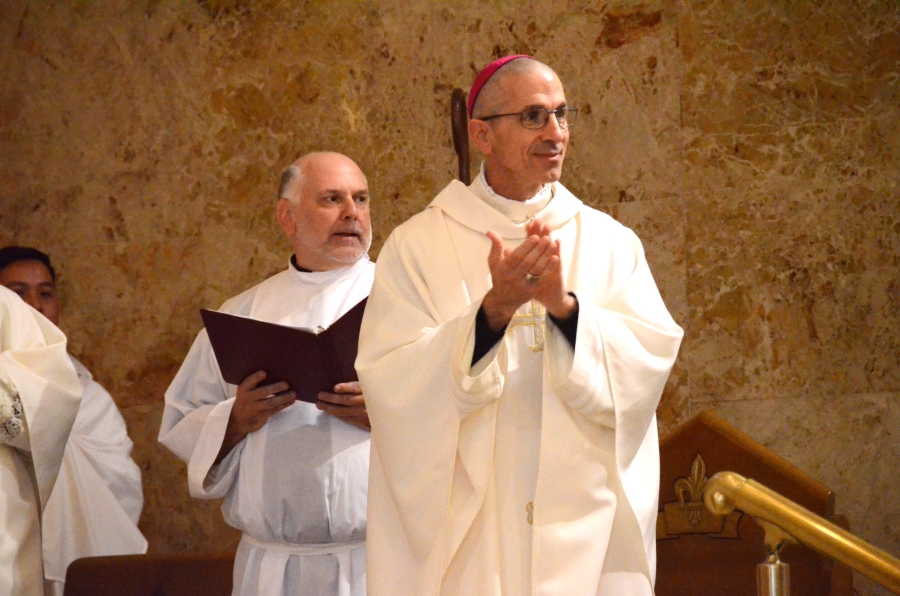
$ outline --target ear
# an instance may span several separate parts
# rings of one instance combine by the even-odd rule
[[[492,135],[489,123],[481,120],[474,119],[470,119],[468,123],[468,129],[470,138],[479,151],[486,156],[492,152]]]
[[[284,231],[288,236],[292,236],[296,231],[297,227],[295,222],[294,222],[292,213],[294,205],[287,199],[281,197],[276,206],[276,215],[280,225]]]

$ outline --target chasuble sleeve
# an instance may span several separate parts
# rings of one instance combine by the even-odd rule
[[[436,226],[420,225],[410,233],[406,224],[394,231],[379,256],[374,283],[361,329],[359,353],[356,364],[372,425],[372,461],[370,469],[368,534],[370,570],[398,564],[405,569],[429,569],[439,577],[448,545],[441,537],[454,532],[445,525],[454,522],[464,529],[476,512],[486,479],[494,427],[493,408],[503,387],[503,348],[479,374],[470,376],[475,320],[480,303],[471,303],[460,292],[462,284],[457,274],[433,268],[435,262],[448,262],[448,241],[439,222]],[[414,572],[407,578],[394,578],[396,590],[417,586]],[[439,214],[425,212],[410,221],[432,218],[432,225]],[[448,516],[448,507],[459,515]]]
[[[82,395],[82,388],[66,350],[67,343],[64,334],[46,318],[26,304],[14,292],[0,286],[0,365],[15,388],[21,402],[23,428],[19,435],[13,439],[11,445],[23,451],[30,452],[42,507],[46,504],[57,476],[70,430],[75,418]]]
[[[68,565],[76,559],[85,557],[144,553],[149,545],[137,527],[143,503],[140,470],[130,457],[133,445],[127,434],[125,422],[108,393],[93,380],[85,384],[84,398],[69,439],[58,479],[44,513],[42,527],[45,578],[63,583]]]
[[[678,351],[683,333],[666,309],[652,276],[639,240],[629,229],[617,225],[614,243],[607,249],[610,264],[606,273],[591,277],[578,275],[575,291],[579,298],[579,316],[574,349],[566,349],[568,342],[557,329],[553,335],[554,347],[550,368],[551,380],[560,396],[573,408],[587,418],[617,430],[617,450],[622,463],[629,462],[640,446],[655,415],[655,410]],[[602,249],[589,244],[583,248],[593,254],[602,254]]]
[[[86,384],[83,400],[69,439],[66,457],[69,458],[69,451],[79,467],[91,467],[115,497],[116,502],[133,524],[137,524],[143,507],[143,498],[140,469],[131,457],[133,443],[128,434],[126,424],[111,395],[98,383],[92,380]]]
[[[585,233],[580,234],[569,263],[581,263],[583,268],[570,276],[570,289],[579,299],[579,316],[574,350],[557,326],[549,326],[547,369],[553,391],[568,408],[569,416],[575,421],[580,418],[612,431],[616,471],[624,494],[623,521],[633,514],[636,524],[634,528],[642,540],[647,566],[643,571],[652,583],[655,555],[655,529],[659,476],[659,454],[655,411],[680,345],[682,331],[667,311],[648,267],[641,244],[633,232],[602,214],[591,211],[582,214],[580,224]],[[640,558],[631,556],[628,565],[637,564]]]

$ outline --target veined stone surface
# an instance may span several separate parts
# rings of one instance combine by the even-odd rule
[[[197,310],[221,302],[286,266],[289,248],[273,216],[278,174],[293,158],[309,150],[334,149],[354,157],[367,174],[373,195],[374,257],[393,228],[424,207],[457,172],[448,122],[452,88],[467,89],[478,69],[494,57],[514,52],[531,54],[556,68],[579,115],[562,180],[575,194],[633,228],[641,238],[663,297],[687,335],[658,412],[663,435],[708,406],[838,491],[838,508],[864,538],[897,552],[899,493],[891,487],[889,470],[899,464],[894,432],[900,379],[900,6],[895,1],[567,1],[560,3],[492,1],[308,2],[230,0],[121,2],[5,0],[0,5],[0,244],[30,244],[50,253],[60,273],[64,328],[76,353],[116,398],[135,442],[135,458],[144,471],[146,503],[141,525],[155,551],[232,549],[238,536],[224,525],[216,504],[188,498],[183,465],[156,442],[164,392],[201,325]],[[856,450],[879,460],[879,470],[845,461]],[[867,582],[857,582],[862,595],[881,594]],[[819,435],[836,447],[821,451]]]

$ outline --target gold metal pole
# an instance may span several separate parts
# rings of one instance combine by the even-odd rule
[[[760,521],[769,523],[781,529],[794,539],[827,556],[845,564],[900,595],[900,560],[871,545],[753,480],[732,472],[719,472],[710,479],[705,489],[704,500],[708,509],[717,515],[727,515],[737,508]]]
[[[757,565],[757,580],[758,596],[790,596],[790,582],[789,565],[779,560],[778,553],[771,553],[764,563]]]

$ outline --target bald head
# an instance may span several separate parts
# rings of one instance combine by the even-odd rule
[[[346,167],[359,170],[360,175],[364,176],[356,163],[348,157],[340,153],[327,151],[307,153],[290,164],[281,174],[278,195],[279,199],[287,199],[296,205],[304,185],[310,177],[310,173],[323,169]]]
[[[535,73],[541,73],[559,80],[555,72],[547,65],[534,59],[520,58],[508,62],[499,68],[496,72],[484,85],[479,92],[473,107],[473,118],[482,118],[504,112],[508,98],[503,90],[508,85],[503,83],[509,79],[523,77]]]

